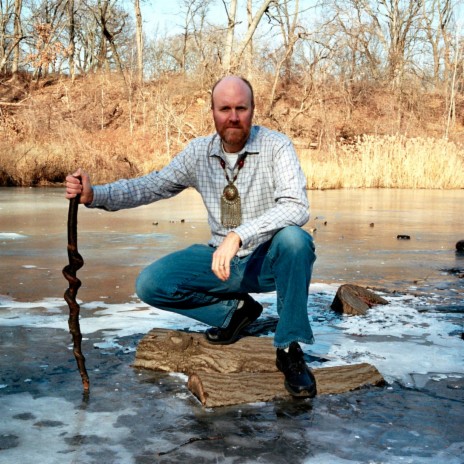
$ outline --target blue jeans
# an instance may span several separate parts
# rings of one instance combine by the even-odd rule
[[[308,317],[307,306],[308,294],[313,265],[316,258],[312,236],[298,226],[289,226],[276,233],[272,239],[256,248],[250,255],[240,258],[235,256],[231,262],[230,277],[225,283],[215,276],[211,269],[212,258],[215,248],[207,245],[193,245],[184,250],[178,251],[161,258],[143,270],[136,281],[136,292],[140,299],[150,305],[165,310],[184,315],[212,326],[226,327],[244,294],[277,291],[277,311],[279,318],[274,338],[274,347],[285,348],[292,342],[313,343],[314,339]]]

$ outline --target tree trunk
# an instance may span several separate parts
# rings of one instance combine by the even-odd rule
[[[225,44],[225,49],[222,64],[223,70],[226,74],[230,72],[231,68],[232,58],[232,52],[234,41],[235,26],[236,18],[237,0],[231,0],[230,5],[230,11],[227,11],[228,21],[227,32]]]
[[[15,40],[13,59],[12,67],[12,71],[13,75],[17,73],[19,69],[20,53],[21,28],[21,18],[22,4],[22,0],[15,0],[15,5],[14,28],[14,42]]]
[[[140,6],[140,0],[134,0],[135,13],[136,21],[136,35],[137,57],[137,78],[140,85],[143,83],[143,37],[142,20],[142,16]]]
[[[74,4],[74,0],[68,0],[68,22],[69,44],[69,67],[71,79],[73,82],[75,78],[75,25]]]
[[[246,47],[245,52],[245,67],[247,79],[251,81],[252,80],[253,66],[253,41],[251,38]],[[247,0],[247,20],[248,28],[249,30],[253,21],[253,15],[252,13],[253,9],[252,0]]]
[[[247,32],[242,42],[238,48],[235,54],[235,61],[238,61],[241,57],[247,46],[250,42],[256,30],[259,23],[269,6],[273,0],[265,0],[259,9],[249,25]]]
[[[188,387],[204,406],[212,407],[261,401],[270,401],[281,398],[291,398],[284,386],[284,376],[275,366],[276,352],[270,337],[244,337],[232,345],[213,345],[207,342],[203,334],[174,331],[163,329],[153,329],[141,340],[137,349],[134,367],[166,372],[180,372],[189,375]],[[375,367],[367,364],[357,364],[313,369],[319,394],[334,394],[348,391],[370,385],[382,385],[384,380]]]

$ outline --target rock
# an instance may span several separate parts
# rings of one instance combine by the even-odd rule
[[[411,237],[409,235],[405,235],[402,234],[398,235],[397,234],[397,239],[400,240],[410,240]]]
[[[459,240],[456,244],[456,251],[459,252],[464,252],[464,240]]]
[[[364,315],[371,306],[378,304],[388,304],[388,301],[371,291],[359,286],[351,284],[345,284],[340,286],[332,303],[331,307],[334,311],[351,315]]]

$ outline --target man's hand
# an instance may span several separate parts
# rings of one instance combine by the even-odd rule
[[[230,276],[230,263],[232,259],[237,253],[240,247],[241,240],[238,234],[234,232],[230,232],[225,238],[221,245],[217,248],[213,255],[212,268],[213,273],[222,281],[226,281]]]
[[[66,192],[65,196],[68,200],[74,198],[78,195],[80,195],[80,203],[85,204],[90,204],[93,200],[93,189],[91,184],[89,175],[84,171],[80,167],[76,172],[66,177]]]

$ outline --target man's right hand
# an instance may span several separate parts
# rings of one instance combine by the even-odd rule
[[[89,175],[84,171],[80,168],[72,174],[66,177],[66,192],[65,196],[68,200],[74,198],[78,195],[80,195],[80,203],[85,204],[90,204],[93,200],[93,189],[91,184]]]

